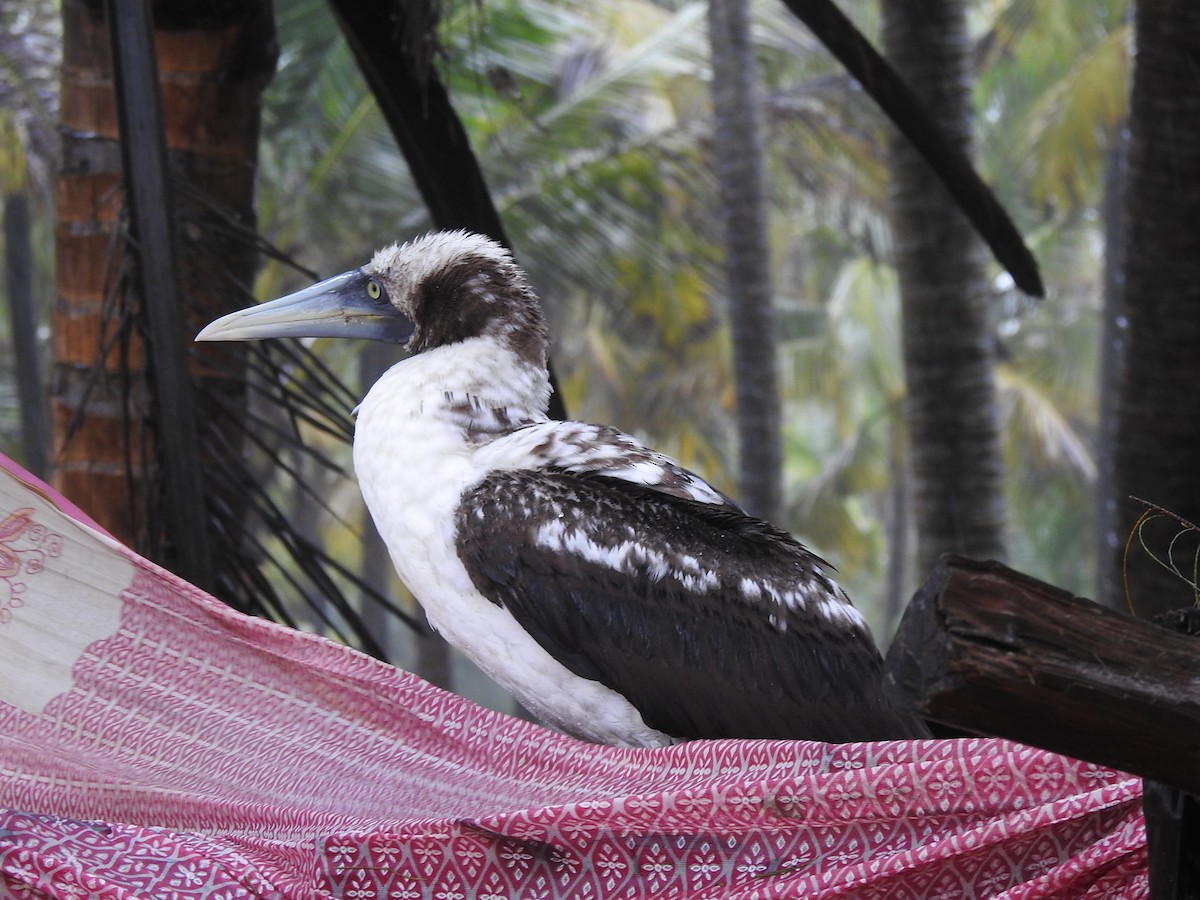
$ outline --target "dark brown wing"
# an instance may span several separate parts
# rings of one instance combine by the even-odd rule
[[[865,625],[815,557],[782,531],[730,508],[670,496],[627,481],[551,470],[494,473],[464,497],[458,512],[457,550],[480,593],[509,610],[542,647],[576,675],[603,683],[627,697],[650,726],[679,738],[786,738],[843,741],[908,737],[920,734],[919,727],[895,714],[881,696],[881,659]]]

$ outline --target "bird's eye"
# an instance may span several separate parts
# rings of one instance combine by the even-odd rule
[[[382,288],[378,281],[371,279],[367,282],[366,290],[369,297],[374,300],[378,300],[382,294]]]

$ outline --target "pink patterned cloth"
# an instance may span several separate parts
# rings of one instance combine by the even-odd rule
[[[1121,773],[997,739],[833,744],[715,740],[644,752],[589,745],[476,706],[338,644],[238,614],[116,543],[33,477],[0,462],[0,822],[0,897],[240,898],[247,897],[431,898],[580,897],[1126,898],[1148,896],[1140,781]]]

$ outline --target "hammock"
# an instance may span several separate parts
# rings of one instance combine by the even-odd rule
[[[658,750],[625,750],[587,744],[470,703],[332,641],[241,615],[117,543],[62,496],[0,457],[0,896],[71,898],[432,898],[577,897],[1128,898],[1149,896],[1140,780],[1124,774],[995,738],[840,744],[774,741],[699,741]]]

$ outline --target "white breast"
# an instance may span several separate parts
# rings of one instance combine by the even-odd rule
[[[507,611],[486,599],[475,588],[455,549],[455,515],[462,493],[498,467],[515,468],[533,462],[523,441],[506,451],[503,440],[467,439],[460,418],[447,411],[467,394],[484,403],[507,406],[512,416],[531,421],[543,420],[548,387],[544,372],[517,366],[513,357],[490,341],[481,339],[432,350],[397,364],[374,385],[358,409],[353,458],[361,491],[400,577],[425,610],[431,625],[539,718],[566,731],[595,741],[628,746],[660,746],[671,739],[644,724],[639,714],[622,696],[600,684],[576,677],[536,643]]]

